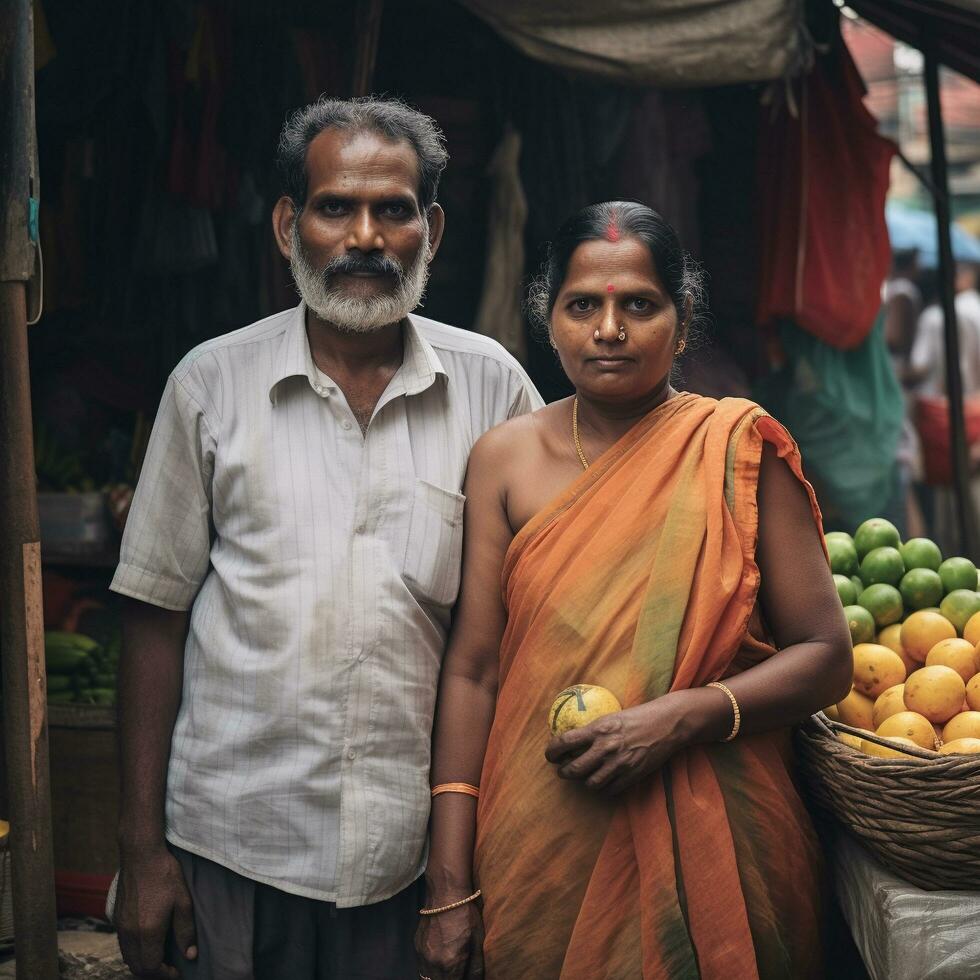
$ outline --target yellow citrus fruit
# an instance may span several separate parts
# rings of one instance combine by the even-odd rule
[[[963,638],[971,643],[975,646],[980,643],[980,612],[973,615],[967,622],[963,631]]]
[[[954,638],[940,641],[928,653],[925,662],[927,666],[940,665],[948,666],[960,674],[965,683],[977,672],[978,668],[975,646],[965,639]]]
[[[947,742],[939,751],[944,755],[972,755],[980,751],[980,738],[957,738],[951,742]]]
[[[889,688],[901,683],[905,680],[906,670],[901,658],[890,649],[879,644],[863,643],[853,647],[853,686],[862,693],[874,699]]]
[[[900,637],[903,648],[908,657],[920,664],[924,662],[930,650],[942,640],[956,637],[956,629],[942,614],[928,610],[921,610],[910,615],[902,625]]]
[[[901,643],[901,635],[902,623],[895,623],[881,630],[877,637],[876,642],[889,648],[899,656],[906,668],[906,675],[921,666],[908,655]]]
[[[825,715],[831,720],[836,721],[840,721],[839,713],[836,704],[833,704],[823,709]]]
[[[917,712],[932,721],[941,724],[947,721],[961,709],[965,693],[965,684],[962,677],[950,667],[942,665],[925,666],[911,674],[905,682],[904,697],[905,705],[910,711]]]
[[[857,736],[851,734],[842,732],[843,733],[838,733],[837,738],[842,742],[855,749],[861,749],[863,739]]]
[[[936,736],[932,725],[926,717],[916,712],[907,710],[893,715],[888,718],[875,730],[875,734],[884,737],[892,738],[899,737],[911,739],[915,744],[923,748],[932,749],[936,748]]]
[[[889,746],[884,746],[869,740],[861,740],[860,748],[867,754],[875,756],[887,758],[891,757],[906,758],[910,757],[907,753],[903,752],[897,748],[893,748]],[[902,737],[890,737],[889,741],[898,745],[902,745],[917,746],[917,743],[908,738]]]
[[[907,710],[903,701],[904,684],[897,684],[883,692],[874,702],[873,711],[873,722],[876,730],[888,717]]]
[[[873,701],[868,697],[855,689],[850,692],[837,706],[840,722],[854,728],[861,728],[867,730],[873,730]]]
[[[864,737],[861,741],[861,751],[871,755],[876,755],[883,759],[899,758],[897,759],[919,758],[916,756],[909,756],[908,752],[903,752],[896,748],[892,748],[887,745],[881,745]],[[887,740],[898,745],[911,745],[921,748],[909,738],[904,738],[896,735]]]
[[[970,710],[980,710],[980,673],[978,673],[967,682],[965,693],[965,700]]]
[[[592,685],[578,684],[563,690],[555,699],[549,712],[549,726],[553,734],[560,735],[569,730],[582,727],[604,715],[622,710],[621,704],[613,693],[602,687]]]
[[[940,753],[945,755],[962,754],[975,754],[980,753],[980,738],[960,738],[953,741],[945,743],[939,750]]]
[[[971,711],[957,713],[948,721],[943,729],[942,737],[944,742],[948,742],[963,738],[980,738],[980,711]]]

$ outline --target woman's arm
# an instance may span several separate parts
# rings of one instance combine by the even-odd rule
[[[504,558],[513,536],[506,512],[506,472],[513,459],[513,429],[527,423],[522,418],[484,436],[474,445],[467,472],[462,584],[440,680],[433,737],[432,785],[457,781],[478,786],[496,703],[500,644],[506,621],[500,586]],[[474,892],[472,870],[477,799],[463,794],[445,793],[433,798],[430,831],[430,854],[426,874],[427,908],[440,907],[466,897]],[[416,943],[427,977],[438,978],[482,975],[480,960],[481,933],[477,906],[472,904],[422,920]]]
[[[780,653],[725,681],[740,705],[742,733],[765,731],[796,723],[846,695],[852,680],[852,657],[849,633],[813,518],[806,490],[768,442],[763,447],[758,494],[760,521],[756,559],[761,571],[760,603]],[[706,687],[669,693],[649,703],[608,716],[550,742],[546,754],[562,778],[584,780],[588,787],[616,793],[662,766],[672,754],[690,745],[721,740],[733,729],[733,708],[723,691]]]

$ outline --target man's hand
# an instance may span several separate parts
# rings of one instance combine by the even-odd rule
[[[197,957],[195,926],[191,898],[178,860],[162,845],[135,858],[122,858],[114,918],[123,959],[134,975],[149,980],[175,980],[180,976],[175,964],[164,963],[164,953],[168,932],[172,928],[177,947],[189,961]]]
[[[431,980],[481,980],[484,976],[482,948],[484,935],[482,917],[479,909],[473,901],[456,909],[435,915],[422,917],[416,935],[416,950],[418,955],[420,976],[427,977]]]
[[[574,729],[550,741],[545,752],[547,760],[557,766],[559,778],[582,781],[590,789],[613,795],[620,792],[662,767],[666,761],[687,743],[681,730],[677,696],[668,694],[653,701],[604,716],[579,729]]]

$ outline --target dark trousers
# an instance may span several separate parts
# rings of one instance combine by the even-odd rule
[[[176,964],[183,980],[417,980],[414,936],[424,895],[422,878],[388,900],[356,908],[339,909],[332,903],[296,896],[243,877],[211,861],[172,847],[181,865],[194,905],[199,957],[188,962],[168,943],[168,962]]]

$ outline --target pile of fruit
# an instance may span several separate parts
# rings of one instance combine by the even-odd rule
[[[851,633],[854,661],[853,689],[843,701],[824,710],[828,716],[847,725],[889,739],[894,749],[842,732],[838,737],[844,742],[870,755],[902,757],[902,744],[947,754],[980,753],[980,579],[973,561],[960,557],[943,558],[938,546],[927,538],[914,538],[903,543],[895,526],[877,517],[862,524],[853,536],[835,531],[826,536],[834,578]]]
[[[79,633],[60,631],[46,631],[45,636],[45,656],[47,680],[48,702],[52,704],[80,704],[113,705],[116,700],[116,676],[120,651],[118,642],[111,642],[103,646],[90,637]]]

